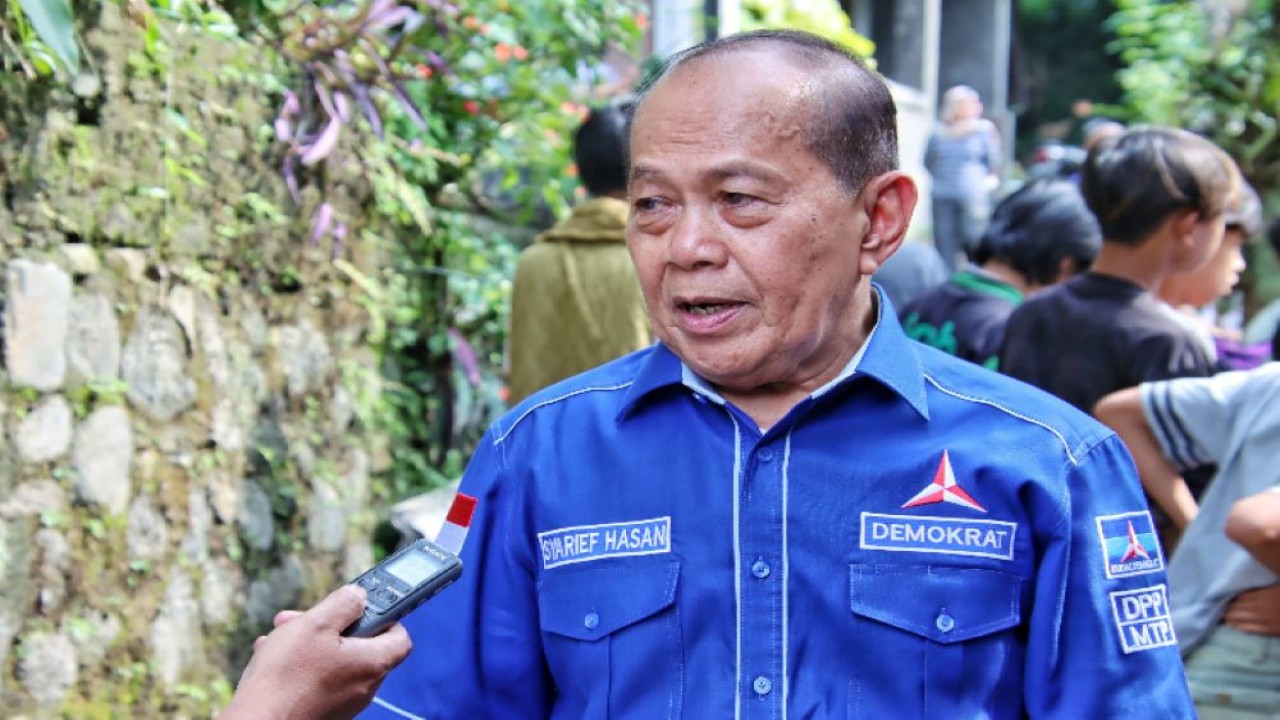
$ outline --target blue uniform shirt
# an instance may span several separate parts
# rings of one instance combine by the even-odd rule
[[[1194,718],[1169,618],[1163,561],[1130,458],[1117,438],[1102,426],[1045,393],[909,341],[889,310],[843,376],[802,402],[766,433],[699,381],[665,346],[655,346],[544,390],[520,404],[491,428],[468,468],[460,491],[478,498],[460,581],[406,619],[416,647],[406,662],[390,674],[363,718],[558,718],[771,718],[994,718]]]

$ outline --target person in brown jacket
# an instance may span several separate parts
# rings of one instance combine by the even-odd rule
[[[626,200],[626,123],[629,104],[617,103],[593,110],[574,136],[574,158],[589,198],[576,206],[567,218],[539,236],[520,255],[514,280],[509,337],[509,402],[512,406],[544,387],[651,344],[651,334],[643,300],[624,239],[628,210]]]

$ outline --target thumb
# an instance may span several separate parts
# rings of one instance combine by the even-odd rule
[[[366,594],[365,589],[357,585],[344,585],[331,593],[310,610],[307,614],[312,616],[317,624],[323,628],[341,631],[361,616],[365,603]]]

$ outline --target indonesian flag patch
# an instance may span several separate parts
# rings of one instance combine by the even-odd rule
[[[436,544],[456,554],[460,553],[464,544],[475,509],[477,502],[476,498],[460,492],[456,495],[444,522],[435,540]]]

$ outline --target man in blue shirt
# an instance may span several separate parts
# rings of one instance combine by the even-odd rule
[[[914,184],[897,166],[895,107],[881,79],[834,45],[800,32],[766,31],[713,41],[678,55],[639,100],[632,120],[628,242],[659,344],[536,393],[492,426],[468,468],[460,492],[477,500],[460,581],[405,620],[418,649],[389,676],[364,718],[638,718],[1192,718],[1192,711],[1169,619],[1163,562],[1130,458],[1107,429],[1051,396],[908,340],[867,279],[901,243],[917,196]]]

